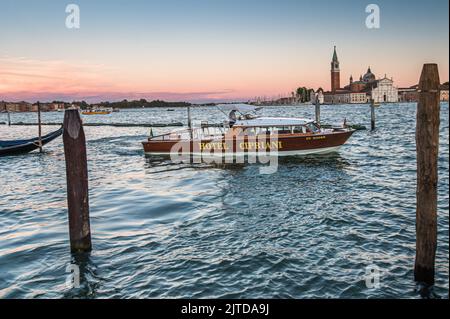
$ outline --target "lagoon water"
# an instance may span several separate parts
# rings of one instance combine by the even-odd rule
[[[176,164],[165,158],[145,157],[140,143],[148,136],[149,128],[85,127],[87,139],[93,252],[88,256],[72,256],[69,249],[64,156],[61,138],[46,146],[43,153],[0,158],[0,298],[318,298],[417,298],[413,276],[415,249],[415,192],[416,182],[415,139],[415,104],[391,104],[377,108],[377,131],[357,131],[338,154],[280,159],[277,172],[271,175],[259,175],[260,164],[218,166],[209,164]],[[438,246],[436,264],[437,283],[434,291],[441,297],[448,298],[449,243],[449,108],[446,102],[442,107],[439,170]],[[84,122],[151,123],[186,122],[186,110],[145,109],[124,111],[106,116],[84,116]],[[325,123],[341,123],[344,118],[349,122],[370,126],[370,111],[367,105],[323,106],[322,118]],[[265,115],[313,117],[314,108],[302,106],[266,107]],[[37,127],[0,125],[0,140],[36,136]],[[66,285],[66,268],[71,262],[81,266],[81,287],[72,289]],[[193,119],[220,122],[222,115],[215,108],[195,108]],[[367,266],[379,267],[381,286],[370,289],[365,284]],[[36,114],[12,114],[12,122],[36,122]],[[43,122],[62,122],[63,113],[43,113]],[[44,134],[57,128],[44,125]],[[154,129],[155,135],[171,128]],[[7,120],[5,114],[0,114],[0,122]]]

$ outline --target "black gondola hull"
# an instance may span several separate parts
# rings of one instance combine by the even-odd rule
[[[4,156],[17,155],[28,153],[35,150],[39,148],[39,138],[34,138],[29,140],[7,141],[0,141],[0,156]],[[62,127],[56,131],[42,137],[42,146],[52,141],[63,134],[63,127]]]

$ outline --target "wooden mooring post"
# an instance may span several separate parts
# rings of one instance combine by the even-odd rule
[[[191,141],[193,138],[192,121],[191,112],[191,108],[189,105],[187,108],[188,124],[188,129],[189,129]]]
[[[41,111],[40,102],[37,102],[37,106],[38,120],[38,134],[39,152],[42,153],[42,135],[41,118]]]
[[[416,196],[417,200],[416,217],[416,253],[414,275],[416,282],[430,286],[434,285],[435,279],[435,259],[437,244],[437,194],[438,172],[439,129],[440,121],[440,95],[439,90],[440,82],[437,64],[424,64],[419,84],[419,100],[417,108],[416,137],[417,163],[417,189]]]
[[[8,126],[11,126],[11,119],[9,109],[7,112],[8,122]]]
[[[315,119],[316,123],[320,126],[320,102],[318,97],[316,97],[315,106]]]
[[[89,211],[88,184],[87,157],[85,136],[80,116],[77,109],[69,109],[65,111],[64,120],[64,130],[63,137],[66,166],[67,190],[70,242],[72,252],[88,252],[92,250]]]
[[[371,99],[371,106],[370,104],[371,112],[371,131],[374,131],[376,127],[375,120],[376,122],[375,115],[375,104],[374,99]]]

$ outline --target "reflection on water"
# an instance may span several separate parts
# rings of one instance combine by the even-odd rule
[[[366,298],[417,297],[412,273],[415,253],[415,104],[384,105],[376,111],[378,128],[375,132],[358,131],[338,153],[301,157],[279,157],[276,174],[260,175],[260,168],[268,164],[251,164],[173,163],[166,157],[144,155],[141,143],[149,133],[147,128],[86,127],[93,251],[86,255],[71,255],[69,247],[65,187],[65,165],[61,138],[44,147],[44,153],[0,158],[0,298],[32,297],[83,298],[176,298],[180,297],[245,298]],[[448,296],[448,185],[449,181],[448,122],[448,103],[442,109],[438,214],[439,236],[436,264],[436,294]],[[85,118],[86,121],[139,122],[161,122],[184,121],[185,110],[170,112],[154,109],[115,113],[110,117]],[[326,122],[339,122],[345,117],[355,123],[368,124],[371,115],[367,105],[323,107],[322,116]],[[266,110],[266,115],[311,117],[314,107],[279,107]],[[1,140],[33,136],[33,128],[0,126]],[[380,289],[367,289],[364,278],[366,267],[375,264],[382,272]],[[80,266],[81,284],[79,288],[68,289],[66,267],[71,264]],[[193,118],[217,121],[215,110],[193,109]],[[13,114],[12,120],[33,122],[35,114]],[[54,122],[63,117],[61,113],[44,113],[43,121]],[[165,129],[157,128],[153,134],[163,133]],[[44,132],[51,131],[53,127],[44,127]]]

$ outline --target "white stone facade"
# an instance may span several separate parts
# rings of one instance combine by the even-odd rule
[[[377,81],[376,85],[371,91],[371,97],[374,101],[376,103],[397,103],[399,100],[398,92],[398,88],[394,87],[393,82],[393,80],[389,79],[385,77],[385,78],[382,79]]]

